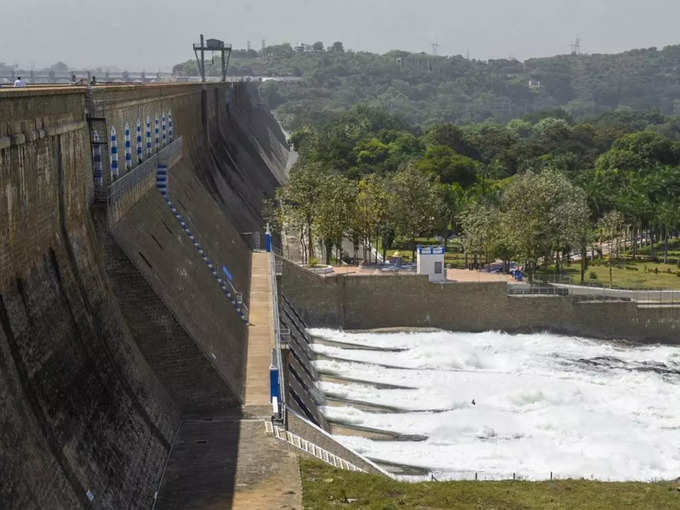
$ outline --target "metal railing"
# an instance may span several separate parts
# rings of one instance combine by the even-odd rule
[[[302,438],[298,435],[265,421],[265,430],[267,434],[273,434],[275,438],[284,441],[297,448],[307,453],[312,455],[320,460],[337,468],[350,471],[366,472],[366,471],[330,452],[320,447],[313,443]]]
[[[531,285],[513,284],[507,286],[507,291],[508,295],[536,295],[559,296],[565,296],[569,295],[568,289],[558,287],[539,285]]]
[[[276,257],[273,252],[269,252],[271,277],[273,315],[276,361],[278,372],[280,402],[279,409],[280,417],[285,424],[286,408],[286,394],[285,377],[284,373],[285,369],[283,365],[281,351],[281,331],[279,313],[276,261]]]

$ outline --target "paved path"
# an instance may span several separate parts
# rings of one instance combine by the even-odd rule
[[[301,482],[296,454],[283,442],[265,434],[264,421],[260,419],[241,419],[237,418],[217,421],[196,421],[184,423],[175,442],[172,455],[165,474],[163,488],[160,493],[155,509],[162,510],[239,510],[302,509]]]
[[[234,410],[233,416],[215,417],[185,422],[181,427],[174,443],[155,510],[243,510],[302,509],[302,491],[297,456],[290,445],[265,434],[265,421],[271,417],[271,406],[269,400],[269,368],[274,341],[273,334],[273,314],[270,261],[268,253],[253,253],[251,261],[251,279],[249,313],[248,344],[244,406]]]
[[[265,252],[253,252],[251,258],[251,280],[249,310],[248,345],[247,354],[246,377],[244,406],[266,406],[270,404],[269,393],[269,370],[272,350],[274,346],[273,312],[271,270],[269,254]]]

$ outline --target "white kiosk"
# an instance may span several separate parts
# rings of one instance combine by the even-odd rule
[[[427,274],[430,282],[442,282],[446,281],[446,272],[444,263],[445,257],[445,248],[442,246],[417,246],[417,274]]]

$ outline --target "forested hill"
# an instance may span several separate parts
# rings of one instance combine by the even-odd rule
[[[402,116],[411,123],[423,126],[449,122],[464,124],[489,120],[503,122],[535,112],[562,108],[577,120],[597,116],[610,110],[657,111],[668,115],[680,113],[680,45],[633,50],[617,54],[569,55],[532,59],[522,62],[515,60],[469,60],[461,56],[445,57],[396,51],[381,55],[364,52],[344,51],[340,42],[326,49],[319,43],[305,51],[297,51],[287,44],[265,48],[264,52],[233,51],[230,68],[231,75],[280,76],[299,76],[302,80],[293,82],[265,82],[262,88],[264,98],[291,127],[296,127],[325,111],[345,111],[358,102],[380,107]],[[178,74],[195,74],[195,62],[189,61],[174,68]]]

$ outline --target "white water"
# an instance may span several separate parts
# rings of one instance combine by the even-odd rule
[[[406,386],[414,389],[380,389],[360,384],[319,383],[324,392],[340,397],[395,407],[408,411],[398,414],[362,411],[352,406],[324,408],[324,414],[335,420],[407,434],[422,434],[429,438],[422,442],[371,441],[363,438],[337,436],[343,443],[372,458],[433,469],[439,478],[471,478],[476,471],[481,478],[502,478],[516,475],[529,479],[547,479],[552,471],[556,477],[593,478],[604,480],[651,480],[680,478],[680,348],[667,346],[634,346],[547,334],[511,335],[495,332],[477,334],[444,332],[354,333],[312,328],[312,336],[358,345],[406,349],[402,352],[381,352],[315,345],[316,352],[356,361],[317,360],[316,367],[348,378]]]

